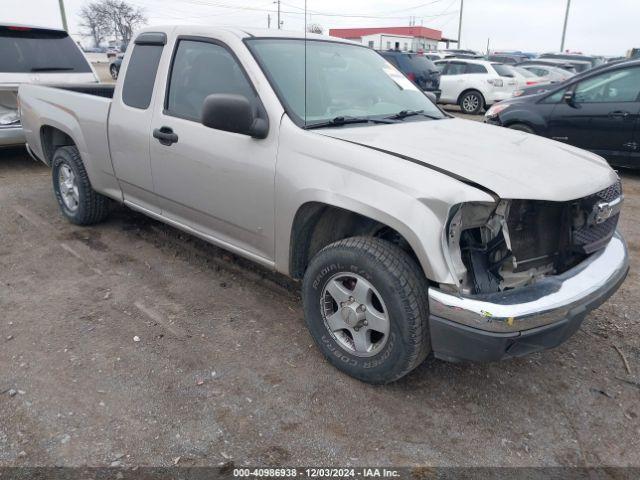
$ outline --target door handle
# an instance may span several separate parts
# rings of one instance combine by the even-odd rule
[[[628,117],[630,114],[630,112],[624,111],[613,111],[608,114],[610,118],[620,118],[624,119]]]
[[[173,131],[170,127],[162,127],[159,129],[155,129],[153,132],[153,137],[159,140],[162,145],[169,146],[173,144],[178,142],[179,137]]]

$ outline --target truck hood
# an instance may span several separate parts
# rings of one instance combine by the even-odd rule
[[[317,130],[319,134],[346,141],[422,164],[471,184],[477,184],[505,199],[521,199],[559,201],[567,201],[581,198],[609,187],[617,180],[616,174],[602,158],[589,152],[541,137],[521,132],[462,119],[448,119],[433,121],[410,121],[402,123],[361,127],[336,128]]]

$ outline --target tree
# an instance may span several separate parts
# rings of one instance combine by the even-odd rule
[[[324,29],[321,25],[314,23],[307,25],[307,32],[312,33],[319,34],[323,34]]]
[[[79,15],[81,19],[80,27],[84,30],[83,33],[88,36],[92,37],[94,44],[96,47],[100,45],[110,30],[105,18],[94,8],[90,5],[86,5],[82,7]]]
[[[139,8],[131,6],[123,0],[101,0],[90,3],[82,9],[80,15],[83,21],[83,25],[94,37],[94,41],[97,37],[93,33],[92,25],[99,26],[98,31],[103,33],[102,38],[108,34],[112,34],[125,45],[129,42],[136,28],[146,24],[147,20],[143,10]],[[103,25],[104,30],[101,29]]]

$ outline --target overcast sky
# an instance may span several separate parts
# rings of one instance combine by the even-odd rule
[[[557,51],[560,45],[566,0],[465,0],[462,39],[462,47],[485,50],[489,37],[491,49],[515,49],[534,52]],[[396,26],[408,25],[410,16],[416,16],[416,24],[442,30],[446,37],[457,38],[460,0],[307,0],[308,12],[307,21],[321,24],[324,28],[341,27]],[[640,19],[640,0],[573,0],[572,4],[565,48],[603,55],[623,55],[630,47],[640,47],[639,23]],[[267,27],[267,13],[272,12],[272,27],[275,28],[275,6],[272,0],[126,0],[132,4],[144,8],[150,24],[185,23],[200,23],[254,27]],[[51,26],[61,26],[57,0],[0,0],[0,22],[15,22]],[[304,0],[282,0],[284,29],[302,30],[304,23]],[[80,32],[77,13],[88,0],[64,0],[71,31],[74,35]]]

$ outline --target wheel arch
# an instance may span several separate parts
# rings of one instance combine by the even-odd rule
[[[40,137],[43,155],[43,159],[48,166],[51,166],[54,154],[57,149],[63,146],[77,146],[76,143],[70,134],[59,128],[48,124],[43,124],[40,129]]]
[[[486,106],[486,99],[484,95],[480,89],[473,87],[469,87],[462,91],[459,95],[456,101],[456,104],[459,104],[461,100],[464,96],[465,95],[472,92],[478,93],[481,97],[483,102],[483,107]]]
[[[359,212],[320,201],[310,201],[301,205],[295,213],[290,233],[290,243],[288,265],[289,274],[295,279],[301,279],[314,255],[327,245],[343,239],[355,236],[368,236],[385,239],[397,245],[411,256],[428,278],[429,274],[417,253],[418,246],[407,232],[401,232],[402,228],[391,226],[386,221]]]

